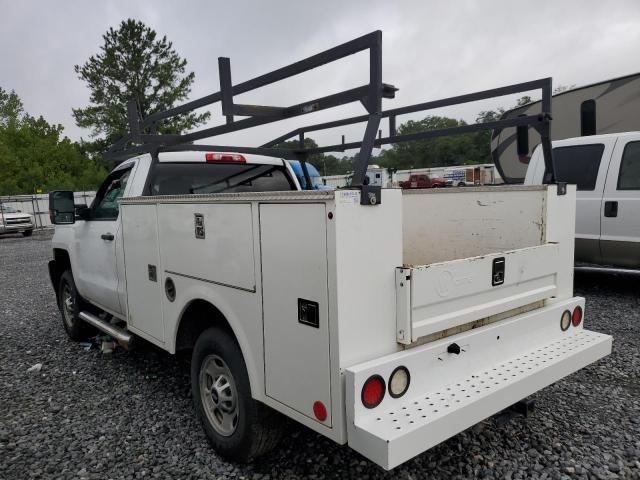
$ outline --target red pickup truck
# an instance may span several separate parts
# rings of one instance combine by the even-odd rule
[[[427,188],[431,188],[446,187],[446,181],[441,178],[431,178],[425,174],[412,174],[407,181],[400,181],[399,186],[406,189]]]

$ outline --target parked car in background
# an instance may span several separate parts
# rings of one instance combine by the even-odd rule
[[[31,236],[34,228],[34,219],[32,215],[23,212],[7,205],[0,205],[0,234],[13,233],[21,233],[26,237]]]
[[[595,264],[603,268],[609,267],[640,269],[640,131],[627,133],[587,136],[553,142],[554,161],[558,180],[577,185],[576,228],[576,241],[575,258],[576,262]],[[537,148],[534,153],[525,180],[525,184],[534,185],[542,184],[544,165],[541,149]]]
[[[306,162],[308,173],[314,190],[329,190],[333,188],[328,186],[322,181],[320,174],[314,165],[308,162]],[[296,177],[302,189],[306,189],[306,182],[301,164],[298,160],[287,160]]]
[[[443,187],[447,186],[447,180],[440,178],[433,178],[428,175],[424,174],[412,174],[407,181],[403,181],[399,182],[400,188],[410,189],[421,188],[436,188]]]

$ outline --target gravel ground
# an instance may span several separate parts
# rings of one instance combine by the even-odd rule
[[[192,411],[187,363],[149,345],[135,352],[116,351],[112,354],[84,350],[65,336],[45,267],[50,254],[49,235],[36,234],[33,238],[0,237],[0,478],[13,479],[40,478],[362,478],[544,478],[640,478],[640,278],[599,275],[579,275],[576,282],[576,292],[587,297],[587,323],[590,328],[615,335],[613,355],[536,394],[536,411],[528,418],[513,414],[500,414],[458,435],[391,472],[385,472],[345,446],[339,446],[304,428],[293,425],[278,450],[252,465],[237,465],[224,461],[211,450]],[[42,362],[41,372],[26,372],[29,367]]]

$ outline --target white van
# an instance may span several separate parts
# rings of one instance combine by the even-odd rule
[[[575,261],[579,262],[623,268],[640,269],[640,131],[614,134],[586,136],[553,142],[553,155],[558,181],[577,185],[576,227],[576,238]],[[532,156],[524,184],[537,185],[542,183],[544,164],[541,149],[537,148]]]

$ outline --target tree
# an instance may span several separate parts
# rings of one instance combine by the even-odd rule
[[[389,168],[404,169],[482,163],[489,161],[489,149],[487,140],[478,133],[469,133],[445,136],[394,144],[391,149],[383,151],[376,161],[382,166]],[[448,128],[467,125],[465,121],[446,117],[434,116],[430,116],[418,121],[409,120],[398,128],[398,134],[402,135],[432,130]]]
[[[14,90],[8,92],[1,87],[0,88],[0,127],[7,127],[11,124],[16,122],[23,116],[24,108],[21,100]]]
[[[95,140],[85,147],[90,150],[101,151],[128,132],[126,103],[134,99],[142,117],[170,108],[187,98],[195,78],[194,72],[186,72],[187,60],[180,57],[166,37],[159,38],[156,32],[139,21],[129,19],[121,22],[117,30],[110,28],[103,36],[104,41],[99,53],[93,56],[82,66],[76,65],[74,70],[90,89],[90,105],[84,108],[72,109],[77,126],[91,129],[91,136]],[[163,122],[158,127],[159,133],[180,133],[207,121],[209,112],[201,114],[189,113]]]
[[[24,112],[21,100],[15,92],[8,94],[0,87],[0,195],[32,193],[57,189],[90,190],[95,189],[107,174],[106,170],[81,152],[77,145],[63,135],[63,126],[49,124],[43,117],[35,118]]]

